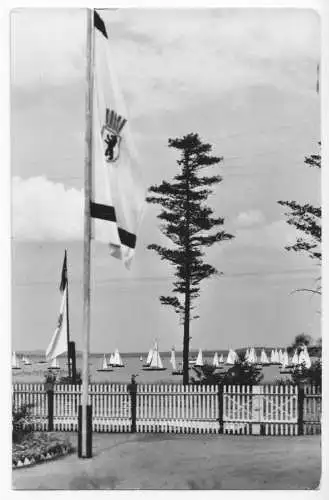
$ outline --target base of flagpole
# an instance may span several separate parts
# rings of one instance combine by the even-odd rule
[[[83,437],[82,432],[82,405],[79,405],[78,410],[78,458],[92,458],[92,406],[88,404],[86,408],[87,410],[86,414],[87,416],[87,431],[84,437],[86,440],[86,446],[84,447],[82,445],[82,441]],[[82,453],[83,448],[85,448],[86,453]]]

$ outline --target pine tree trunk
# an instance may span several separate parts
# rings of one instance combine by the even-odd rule
[[[190,259],[190,205],[189,207],[190,199],[189,170],[187,167],[186,186],[186,211],[185,244],[185,300],[184,323],[183,352],[183,385],[189,385],[189,352],[190,330]],[[188,159],[185,153],[185,164],[188,168]]]
[[[190,329],[190,293],[188,289],[185,294],[185,303],[184,322],[184,326],[183,349],[183,385],[189,385],[189,351]]]

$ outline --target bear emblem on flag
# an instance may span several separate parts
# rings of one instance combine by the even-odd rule
[[[127,121],[127,120],[118,114],[114,111],[108,108],[106,109],[105,124],[102,128],[101,133],[103,139],[104,149],[105,158],[108,163],[113,163],[117,161],[120,155],[120,146],[122,138],[120,135]]]

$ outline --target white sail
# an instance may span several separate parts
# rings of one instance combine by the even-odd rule
[[[224,363],[224,359],[223,354],[221,354],[219,359],[219,363]]]
[[[102,369],[105,370],[108,368],[108,365],[105,354],[103,356]]]
[[[270,360],[271,364],[274,364],[275,362],[275,356],[273,348],[271,351]]]
[[[26,355],[24,358],[24,364],[27,365],[31,365],[32,364],[30,360]]]
[[[287,367],[289,364],[289,358],[286,348],[285,350],[282,354],[282,361],[281,363],[283,368]]]
[[[123,366],[123,362],[120,354],[118,350],[119,349],[115,349],[114,355],[113,355],[111,364],[114,366]]]
[[[280,363],[279,362],[279,354],[277,349],[275,349],[273,358],[274,360],[273,362],[276,364]]]
[[[59,364],[57,358],[58,357],[54,357],[52,360],[51,364],[51,368],[59,368]]]
[[[219,361],[218,354],[217,351],[214,355],[213,362],[214,363],[212,363],[214,367],[219,367]]]
[[[152,347],[149,351],[146,362],[146,365],[150,365],[151,361],[153,357],[154,350]]]
[[[250,356],[250,351],[248,347],[245,354],[245,362],[249,362]]]
[[[297,366],[299,363],[299,359],[297,349],[295,349],[295,351],[291,360],[291,364],[295,366]]]
[[[281,349],[280,349],[278,353],[278,360],[281,365],[283,361],[283,353]]]
[[[262,349],[261,353],[260,362],[263,364],[268,364],[269,362],[267,355],[264,349]]]
[[[172,348],[171,353],[170,362],[172,366],[173,370],[176,370],[177,369],[176,366],[175,349],[173,348]]]
[[[256,353],[254,348],[252,348],[254,347],[250,348],[249,353],[248,362],[251,364],[255,364],[257,362],[257,358]]]
[[[162,361],[159,353],[157,344],[155,344],[155,347],[153,351],[153,355],[151,360],[150,365],[151,368],[155,368],[162,369],[163,367]]]
[[[13,352],[12,357],[12,368],[19,368],[19,362],[18,357],[17,357],[15,352]]]
[[[233,364],[231,365],[235,364],[236,359],[236,355],[235,351],[234,351],[231,349],[229,349],[228,355],[226,360],[226,364]]]
[[[203,356],[202,351],[200,348],[198,354],[195,364],[195,366],[203,366],[204,362],[203,364]]]
[[[304,346],[301,351],[299,355],[298,362],[299,365],[303,365],[308,369],[310,368],[311,364],[311,363],[307,348],[308,347]]]

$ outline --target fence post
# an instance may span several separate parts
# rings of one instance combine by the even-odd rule
[[[305,391],[304,386],[300,385],[298,387],[298,435],[303,435],[304,433],[304,407]]]
[[[137,386],[134,375],[133,374],[131,378],[131,381],[130,385],[129,383],[127,388],[130,393],[131,401],[131,432],[134,433],[136,432],[136,416],[137,396]]]
[[[262,397],[261,395],[262,391],[262,387],[259,385],[253,385],[252,388],[252,434],[255,435],[260,435],[261,433],[261,424],[260,420],[261,408],[261,401]]]
[[[223,417],[224,403],[224,385],[225,384],[221,383],[218,386],[218,407],[219,413],[218,417],[219,427],[219,433],[222,434],[224,433],[224,421]]]
[[[54,430],[53,427],[54,406],[54,385],[51,383],[47,383],[45,384],[45,388],[47,395],[47,399],[48,419],[48,432],[52,432]]]

